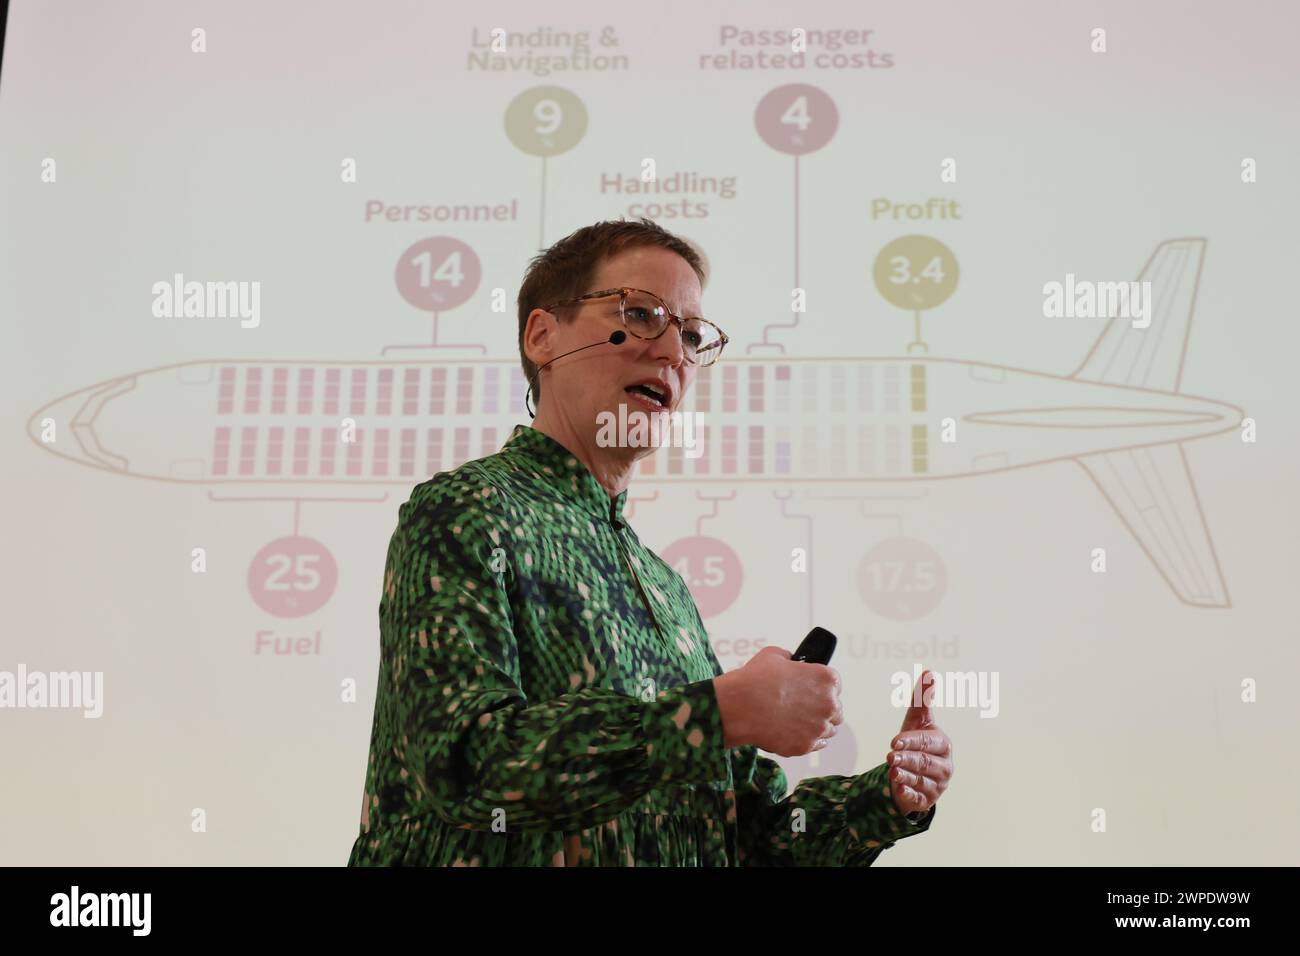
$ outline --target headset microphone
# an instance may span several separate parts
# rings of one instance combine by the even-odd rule
[[[580,351],[606,344],[620,345],[627,339],[627,333],[622,330],[616,330],[606,339],[596,343],[578,348],[562,354],[538,367],[529,380],[529,388],[526,394],[526,403],[531,418],[536,418],[536,410],[531,406],[532,398],[532,393],[542,370],[554,362]]]

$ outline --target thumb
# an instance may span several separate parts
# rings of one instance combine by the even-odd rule
[[[908,708],[901,726],[900,732],[927,728],[934,725],[931,709],[934,692],[934,673],[927,670],[922,672],[917,685],[920,689],[919,696],[915,687],[913,691],[911,704]]]

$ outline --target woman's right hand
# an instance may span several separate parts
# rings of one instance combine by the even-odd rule
[[[830,666],[790,660],[791,652],[780,648],[764,647],[740,668],[713,679],[724,728],[725,746],[729,748],[749,744],[768,752],[787,757],[799,756],[824,748],[837,731],[844,717],[839,699],[841,684],[838,672]]]

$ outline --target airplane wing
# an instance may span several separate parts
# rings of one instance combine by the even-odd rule
[[[1231,602],[1181,443],[1170,443],[1086,456],[1076,459],[1097,485],[1119,517],[1180,600],[1196,607],[1231,607]]]

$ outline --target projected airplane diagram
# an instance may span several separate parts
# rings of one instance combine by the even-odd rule
[[[1087,473],[1180,600],[1199,607],[1227,607],[1230,601],[1184,451],[1184,443],[1238,429],[1244,412],[1232,404],[1182,393],[1181,383],[1206,240],[1178,239],[1160,243],[1137,278],[1151,283],[1152,311],[1150,326],[1136,330],[1128,319],[1112,318],[1073,373],[1059,375],[981,362],[925,357],[727,358],[699,375],[681,410],[703,413],[699,458],[671,446],[640,462],[639,483],[836,483],[925,481],[975,476],[1060,461],[1077,462]],[[355,362],[218,360],[180,363],[115,378],[51,401],[30,417],[27,434],[42,448],[71,461],[120,476],[209,485],[250,484],[409,485],[499,449],[516,424],[525,420],[523,374],[516,360],[442,358],[416,361]],[[41,441],[51,421],[60,440]],[[346,422],[353,440],[340,440]]]

